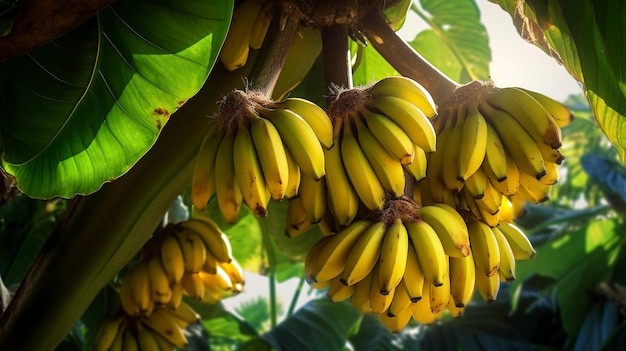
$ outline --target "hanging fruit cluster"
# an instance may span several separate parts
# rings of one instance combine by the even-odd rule
[[[200,321],[200,316],[187,304],[183,301],[183,295],[188,295],[191,299],[205,303],[216,303],[243,290],[244,282],[243,270],[232,256],[230,244],[227,237],[214,222],[207,218],[199,216],[176,224],[169,224],[156,236],[147,243],[140,261],[129,269],[123,277],[120,288],[120,310],[114,317],[102,323],[94,344],[94,350],[173,350],[177,347],[182,347],[188,344],[184,331],[189,325]]]
[[[286,234],[291,237],[304,234],[317,223],[325,235],[310,248],[305,263],[306,280],[315,288],[325,289],[332,302],[347,300],[363,313],[373,313],[394,332],[401,330],[411,319],[425,324],[437,321],[445,309],[459,317],[477,289],[485,301],[495,301],[501,281],[515,280],[515,260],[531,259],[535,251],[525,234],[514,223],[526,202],[538,203],[548,199],[551,187],[558,181],[558,166],[564,159],[560,152],[562,128],[572,121],[570,109],[546,96],[520,88],[498,88],[489,82],[475,81],[462,86],[444,79],[397,37],[377,8],[367,6],[322,22],[310,18],[302,8],[295,17],[284,15],[293,7],[263,0],[247,0],[236,8],[233,22],[220,59],[229,71],[248,64],[255,49],[262,48],[254,57],[251,84],[245,91],[236,90],[225,96],[201,147],[194,168],[191,193],[194,206],[201,210],[214,195],[225,220],[236,222],[242,202],[258,217],[267,216],[268,201],[288,201]],[[352,87],[346,46],[336,47],[337,33],[364,43],[370,42],[402,75],[384,78],[364,87]],[[320,52],[319,45],[324,46],[324,62],[346,62],[346,68],[325,66],[325,80],[330,83],[325,109],[300,97],[283,97],[300,82]],[[295,38],[288,30],[289,23],[301,33],[304,29],[318,39],[303,69],[293,69]],[[271,35],[272,46],[262,61],[264,36]],[[393,50],[409,54],[402,61],[395,58]],[[437,93],[433,95],[419,82],[420,78]],[[405,61],[422,68],[420,72]]]

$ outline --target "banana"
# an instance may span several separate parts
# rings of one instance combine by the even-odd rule
[[[206,259],[203,265],[202,270],[206,272],[211,274],[215,274],[216,272],[217,267],[218,263],[217,258],[207,249],[206,255]]]
[[[346,258],[344,270],[340,276],[340,281],[345,285],[350,286],[360,281],[371,272],[379,259],[383,242],[386,234],[387,226],[386,222],[375,222],[363,231],[352,247]],[[378,286],[380,280],[374,280],[371,284]]]
[[[324,110],[316,104],[308,100],[294,97],[290,97],[279,103],[278,106],[292,111],[304,119],[314,132],[321,144],[327,149],[332,148],[334,141],[334,135],[332,122]]]
[[[499,192],[504,195],[511,196],[515,194],[519,188],[520,183],[519,180],[519,175],[520,173],[516,163],[513,160],[511,156],[507,152],[506,161],[506,176],[504,180],[498,181],[496,176],[492,170],[488,167],[483,167],[486,171],[487,175],[490,180],[491,185]]]
[[[108,319],[102,322],[98,329],[98,331],[94,340],[94,351],[105,351],[109,349],[112,345],[118,334],[123,332],[125,325],[124,318],[117,318],[115,319]]]
[[[504,221],[509,223],[513,222],[516,217],[516,215],[514,211],[513,205],[509,198],[510,197],[503,196],[502,204],[501,205],[499,209],[498,216],[499,221]]]
[[[373,313],[377,314],[381,314],[385,313],[388,309],[392,301],[395,294],[395,289],[390,291],[390,293],[386,295],[380,294],[379,284],[375,283],[379,281],[379,268],[377,263],[372,270],[371,276],[370,297],[370,306]]]
[[[433,323],[439,319],[442,312],[436,313],[432,313],[430,292],[432,284],[425,282],[422,293],[422,299],[419,301],[413,304],[413,312],[412,316],[415,321],[419,323],[427,325]]]
[[[251,31],[249,45],[250,48],[255,50],[260,49],[265,38],[271,23],[273,16],[274,6],[272,1],[254,0],[247,0],[250,1],[255,1],[259,3],[260,8],[257,16],[254,22],[252,23],[250,31]]]
[[[451,297],[450,292],[450,283],[449,278],[446,274],[446,278],[443,285],[440,286],[436,286],[432,284],[428,284],[429,286],[429,295],[431,312],[434,314],[438,314],[442,312],[446,307]],[[448,266],[448,262],[446,262],[446,267]]]
[[[349,126],[344,126],[343,134],[343,138],[341,142],[341,151],[343,163],[347,174],[356,192],[360,199],[367,208],[373,210],[378,210],[382,209],[385,199],[385,191],[368,161],[356,137],[352,132]]]
[[[261,9],[261,3],[258,1],[245,1],[235,8],[227,36],[220,51],[219,58],[228,71],[233,71],[245,65],[247,61],[250,48],[251,37],[252,37],[251,26],[256,20]]]
[[[167,305],[169,307],[174,309],[179,307],[182,302],[183,297],[184,293],[184,290],[180,281],[175,284],[170,285],[170,286],[172,293],[171,298]]]
[[[397,218],[389,226],[386,230],[383,241],[379,261],[379,285],[381,294],[389,294],[389,292],[397,287],[405,273],[407,259],[409,240],[407,229],[404,225],[401,218]]]
[[[211,197],[215,191],[215,161],[219,145],[224,134],[218,133],[207,133],[201,145],[194,162],[194,168],[192,176],[191,196],[192,204],[199,210],[203,210]]]
[[[395,122],[384,115],[370,111],[366,109],[362,109],[359,111],[363,116],[368,128],[374,136],[387,151],[391,155],[395,158],[401,161],[402,164],[410,164],[414,157],[414,144],[404,130]]]
[[[516,264],[514,254],[511,247],[503,233],[497,228],[499,227],[491,228],[494,235],[497,241],[500,254],[499,272],[505,281],[511,281],[515,280],[515,266]]]
[[[253,143],[250,131],[245,127],[240,127],[237,131],[233,144],[233,156],[236,161],[234,164],[235,178],[241,192],[243,200],[257,217],[262,217],[267,215],[267,207],[269,200],[267,185],[265,181],[255,147]]]
[[[491,182],[486,182],[484,192],[484,196],[478,199],[474,199],[477,205],[483,208],[488,213],[492,215],[496,215],[499,210],[502,200],[502,194],[498,190],[493,187]]]
[[[520,173],[520,186],[516,194],[521,197],[527,201],[531,201],[537,203],[548,201],[550,196],[551,186],[542,183],[531,176],[524,173]]]
[[[432,118],[437,115],[437,107],[431,95],[425,88],[415,81],[409,78],[401,76],[391,76],[379,80],[376,84],[371,87],[370,92],[375,99],[382,96],[392,96],[401,98],[411,103],[422,111],[427,117]]]
[[[477,170],[469,177],[465,181],[463,189],[463,192],[473,199],[479,199],[485,196],[485,188],[488,181],[488,178],[482,167]]]
[[[284,144],[296,161],[302,172],[317,180],[325,175],[323,148],[311,126],[301,116],[290,110],[280,108],[268,110],[262,112],[263,116],[272,122],[279,132]]]
[[[215,222],[204,216],[198,216],[179,223],[181,227],[192,231],[201,239],[209,253],[216,258],[218,262],[230,262],[233,257],[230,242],[227,236],[219,227]]]
[[[536,252],[527,236],[523,232],[519,227],[512,223],[500,221],[498,225],[498,228],[506,238],[514,254],[514,258],[517,260],[526,260],[532,258]]]
[[[122,348],[125,351],[139,351],[137,340],[128,329],[124,333],[123,339]]]
[[[425,178],[427,174],[427,157],[426,152],[417,145],[413,145],[414,160],[410,164],[406,165],[403,164],[405,171],[412,175],[415,181],[419,181]]]
[[[235,293],[233,283],[230,277],[226,271],[220,266],[218,266],[216,274],[208,274],[204,272],[200,272],[200,276],[204,283],[205,287],[205,295],[210,294],[218,299],[222,299],[226,297],[230,296]]]
[[[407,230],[419,263],[420,270],[424,278],[427,282],[436,286],[443,285],[448,274],[447,269],[447,257],[444,248],[436,231],[428,223],[423,220],[417,219],[411,219],[403,221]],[[411,263],[407,261],[407,264]]]
[[[558,164],[551,162],[545,162],[546,175],[540,180],[540,183],[546,185],[553,185],[557,183],[558,182],[559,174],[559,168]]]
[[[303,174],[301,180],[299,192],[300,192],[299,196],[301,199],[301,204],[309,218],[311,223],[315,224],[320,222],[326,211],[327,198],[326,183],[324,178],[316,180],[305,174]]]
[[[401,281],[395,289],[394,296],[386,313],[387,316],[391,318],[395,317],[401,314],[402,311],[409,307],[412,302],[407,289],[403,281]]]
[[[486,303],[493,302],[496,300],[497,296],[499,290],[500,282],[499,274],[494,274],[490,277],[479,273],[480,269],[476,267],[477,274],[475,276],[475,284],[476,288]]]
[[[138,302],[135,301],[131,281],[132,276],[135,272],[131,270],[123,279],[120,288],[120,302],[122,307],[126,314],[135,317],[141,315],[141,307]]]
[[[154,331],[150,329],[147,329],[153,336],[158,345],[160,351],[176,351],[176,346],[173,344],[158,332]]]
[[[353,222],[336,234],[319,239],[326,241],[321,251],[316,251],[310,250],[307,256],[307,261],[309,261],[308,255],[314,255],[318,256],[314,259],[315,265],[310,268],[304,267],[311,272],[309,279],[314,282],[319,282],[329,280],[340,274],[344,269],[346,260],[355,243],[365,229],[372,225],[371,221],[362,219]]]
[[[261,117],[252,119],[250,127],[252,138],[267,187],[273,199],[279,201],[285,196],[286,189],[289,179],[289,166],[287,157],[281,137],[274,125],[267,119]]]
[[[289,174],[284,196],[285,198],[290,199],[298,195],[301,177],[300,169],[290,152],[286,148],[285,151],[288,163],[288,170]]]
[[[463,307],[459,307],[455,306],[453,299],[451,297],[447,306],[447,308],[451,316],[454,318],[462,317],[464,313],[465,308]]]
[[[503,143],[498,133],[491,124],[487,123],[487,141],[485,154],[485,158],[483,162],[483,168],[487,168],[490,169],[496,181],[501,182],[505,180],[507,176],[507,168],[506,170],[507,158],[506,151]]]
[[[441,134],[438,138],[440,142],[446,146],[442,149],[440,147],[437,151],[442,152],[442,171],[441,175],[445,185],[449,189],[459,191],[463,186],[463,179],[460,179],[458,175],[460,171],[459,169],[460,163],[459,155],[462,148],[464,123],[463,119],[456,116],[456,121],[451,121],[451,132],[447,134],[447,138],[444,139]]]
[[[153,350],[157,351],[161,350],[159,345],[152,332],[144,327],[142,323],[137,323],[137,342],[139,349],[143,351],[148,350]]]
[[[115,337],[111,345],[108,350],[109,351],[122,351],[123,349],[123,342],[125,331],[126,330],[120,330]]]
[[[413,143],[419,146],[427,152],[434,152],[436,147],[436,135],[432,123],[424,113],[417,107],[406,100],[395,96],[382,96],[371,100],[367,106],[372,109],[377,110],[398,124],[410,138]]]
[[[343,301],[349,298],[353,293],[355,289],[354,285],[350,286],[347,286],[341,283],[339,277],[336,277],[330,280],[329,285],[327,292],[327,297],[334,303]]]
[[[370,302],[372,279],[373,274],[370,274],[358,283],[354,285],[354,291],[350,297],[349,303],[355,307],[355,308],[363,313],[367,313],[371,312],[371,307]]]
[[[422,294],[425,278],[419,263],[415,248],[414,247],[415,243],[413,243],[407,247],[407,262],[403,279],[404,284],[411,302],[417,302],[422,298]]]
[[[540,143],[536,143],[539,150],[545,163],[555,163],[559,166],[565,159],[565,158],[558,149],[553,149],[547,145]]]
[[[237,260],[233,259],[232,261],[228,262],[222,262],[218,265],[227,273],[230,278],[231,282],[233,283],[234,287],[240,286],[242,288],[245,283],[245,277],[243,269]]]
[[[468,113],[463,124],[463,129],[461,139],[462,141],[458,156],[459,160],[459,171],[457,176],[461,181],[465,181],[481,167],[486,153],[488,134],[486,119],[479,112],[476,104],[472,104],[468,106]]]
[[[476,275],[484,274],[489,277],[497,274],[500,263],[500,253],[497,240],[492,230],[488,225],[481,221],[474,221],[467,224],[471,243],[472,253],[477,270]]]
[[[151,289],[152,293],[152,298],[155,302],[164,304],[168,303],[171,298],[172,292],[169,283],[169,279],[161,263],[161,259],[157,254],[148,259],[147,264],[148,272],[150,280]]]
[[[555,149],[559,148],[562,143],[561,129],[546,109],[536,100],[531,96],[522,90],[513,87],[499,89],[492,93],[486,95],[486,101],[493,106],[506,112],[515,118],[535,141],[539,143],[544,143]]]
[[[506,111],[495,109],[483,102],[480,106],[481,112],[498,133],[507,151],[515,161],[520,171],[528,174],[540,180],[546,173],[543,162],[543,158],[537,145],[530,135],[518,121]]]
[[[303,198],[300,196],[289,200],[287,208],[286,219],[286,224],[285,233],[289,238],[294,238],[308,231],[314,224],[311,220],[307,211],[304,207],[303,202]]]
[[[205,293],[206,288],[202,279],[200,272],[196,273],[186,273],[181,280],[181,284],[185,292],[188,296],[194,300],[199,301],[203,300]]]
[[[414,308],[410,303],[406,308],[396,313],[399,313],[391,318],[388,313],[386,314],[378,314],[377,317],[379,321],[389,329],[391,333],[398,333],[404,329],[409,322],[412,316]]]
[[[235,176],[235,168],[233,148],[234,144],[234,136],[230,134],[226,134],[222,140],[219,147],[215,162],[215,177],[216,195],[220,211],[226,222],[233,223],[237,220],[242,201],[242,192]]]
[[[275,85],[272,95],[273,99],[277,101],[282,99],[297,86],[298,86],[308,73],[320,55],[322,48],[322,37],[320,29],[301,25],[286,56],[285,61]]]
[[[186,272],[196,273],[201,270],[206,260],[206,246],[200,237],[192,230],[183,229],[173,234],[175,235],[183,254],[184,267]]]
[[[341,154],[340,146],[337,142],[332,148],[325,150],[326,184],[329,209],[333,214],[339,225],[349,225],[357,214],[359,203],[359,198],[352,185],[345,170]]]
[[[160,250],[160,255],[163,267],[168,276],[170,284],[174,284],[182,279],[185,269],[183,252],[179,243],[175,236],[168,233],[163,239]]]
[[[424,206],[418,210],[418,215],[436,231],[447,255],[453,257],[464,257],[469,255],[470,243],[467,228],[463,219],[454,208],[444,204],[440,204],[436,206]]]
[[[357,132],[357,138],[360,146],[368,161],[381,184],[385,190],[393,194],[397,198],[401,197],[404,193],[405,187],[405,179],[404,170],[401,163],[391,155],[387,151],[379,141],[374,136],[370,130],[362,124],[359,124]]]
[[[177,347],[185,347],[188,343],[188,342],[183,332],[173,319],[163,313],[158,313],[156,311],[142,321],[146,324],[146,326],[159,334],[171,343]]]
[[[147,314],[147,312],[151,311],[154,306],[154,302],[152,296],[151,285],[147,263],[144,261],[133,267],[133,272],[126,277],[129,281],[133,294],[133,298],[140,308],[141,314]]]
[[[450,290],[451,300],[453,300],[455,307],[461,308],[466,306],[471,300],[474,292],[476,271],[473,257],[471,253],[468,257],[460,258],[449,257]]]
[[[535,92],[521,88],[516,88],[522,90],[532,97],[548,111],[559,127],[564,127],[568,125],[572,122],[574,117],[570,109],[565,105],[545,95]]]

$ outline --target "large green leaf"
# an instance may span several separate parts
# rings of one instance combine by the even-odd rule
[[[571,75],[583,83],[587,97],[599,126],[618,150],[621,160],[626,162],[626,126],[623,121],[626,114],[626,96],[624,67],[623,63],[626,58],[624,31],[626,31],[626,24],[622,18],[625,8],[625,2],[618,0],[593,0],[551,1],[526,0],[524,6],[520,6],[517,0],[495,0],[503,8],[511,14],[522,36],[562,62]]]
[[[233,3],[224,1],[163,0],[159,1],[137,0],[120,0],[107,7],[84,24],[51,43],[4,65],[0,75],[0,112],[3,168],[18,179],[19,188],[31,196],[41,198],[57,196],[70,197],[95,191],[105,182],[123,175],[151,146],[170,115],[198,91],[212,68],[227,31]]]
[[[420,0],[421,10],[414,3],[413,10],[430,25],[431,29],[420,32],[410,44],[431,63],[452,79],[460,83],[464,83],[477,79],[486,81],[489,77],[489,63],[492,59],[486,30],[480,19],[480,12],[474,0]]]

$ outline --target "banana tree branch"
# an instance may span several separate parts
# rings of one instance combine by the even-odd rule
[[[8,35],[0,38],[0,64],[34,49],[62,35],[86,20],[114,1],[115,0],[66,0],[62,1],[50,0],[20,0],[13,19],[13,26]]]
[[[323,55],[324,73],[326,94],[330,99],[333,94],[332,87],[333,85],[347,89],[352,88],[352,71],[349,56],[349,46],[348,27],[344,24],[333,24],[333,25],[322,28]]]

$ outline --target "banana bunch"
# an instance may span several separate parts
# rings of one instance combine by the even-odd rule
[[[333,146],[333,125],[323,109],[308,100],[297,98],[289,98],[277,102],[264,98],[253,92],[246,92],[235,90],[224,98],[212,132],[206,136],[197,155],[193,173],[191,194],[192,202],[197,209],[203,209],[211,197],[215,193],[219,208],[223,216],[230,224],[237,220],[241,204],[245,203],[256,216],[266,216],[269,201],[295,197],[300,191],[301,183],[311,181],[317,182],[325,175],[324,149]],[[305,206],[319,206],[304,201]],[[317,213],[318,209],[308,208],[312,212]]]
[[[176,308],[165,306],[157,306],[149,316],[137,317],[132,317],[124,314],[118,317],[106,320],[101,324],[94,341],[94,351],[111,351],[170,350],[174,351],[178,347],[185,347],[188,343],[184,331],[189,325],[200,321],[200,317],[188,304],[182,303]]]
[[[377,82],[370,87],[346,90],[338,94],[327,110],[335,128],[334,146],[325,152],[328,207],[338,224],[344,226],[350,224],[356,216],[361,203],[367,210],[381,210],[387,197],[398,198],[404,195],[406,185],[405,172],[417,179],[423,178],[426,174],[426,154],[435,150],[435,132],[429,118],[436,116],[436,107],[431,97],[425,89],[413,80],[403,77],[388,77]]]
[[[426,180],[415,187],[423,204],[442,202],[461,210],[469,210],[477,218],[494,227],[500,222],[497,214],[506,196],[518,208],[526,201],[537,203],[548,199],[551,187],[558,181],[558,166],[564,159],[559,150],[561,143],[561,128],[571,122],[573,116],[567,107],[544,95],[519,88],[497,88],[491,87],[474,100],[450,106],[443,110],[434,124],[437,132],[437,151],[428,157],[429,172]]]
[[[219,55],[219,59],[229,72],[238,69],[246,64],[251,49],[259,49],[262,45],[271,23],[274,11],[274,0],[246,0],[235,7],[228,33]]]

